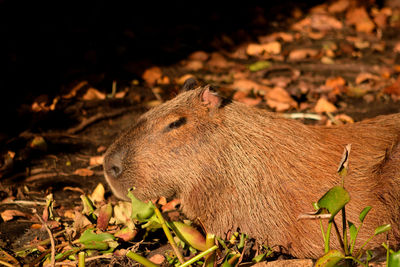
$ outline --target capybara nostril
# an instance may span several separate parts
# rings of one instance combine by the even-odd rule
[[[115,152],[117,153],[113,153],[106,156],[104,161],[105,171],[108,176],[112,179],[114,179],[118,178],[121,174],[123,170],[122,163],[123,158],[121,152]]]

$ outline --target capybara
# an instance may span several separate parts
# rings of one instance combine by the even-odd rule
[[[192,82],[187,82],[186,89],[171,100],[152,109],[140,117],[134,125],[119,136],[106,152],[104,162],[105,176],[114,194],[121,199],[125,199],[129,188],[134,187],[134,195],[142,200],[156,199],[161,196],[180,198],[182,211],[190,219],[199,219],[208,232],[223,236],[230,230],[238,230],[265,244],[283,246],[292,256],[314,258],[323,255],[323,241],[318,220],[298,220],[299,215],[313,210],[312,202],[316,202],[328,190],[341,182],[337,169],[342,157],[344,147],[348,144],[352,145],[349,161],[349,171],[344,184],[350,195],[351,200],[346,207],[347,219],[359,226],[359,213],[367,206],[372,206],[357,239],[358,248],[372,234],[377,226],[390,223],[393,228],[389,236],[392,246],[400,242],[399,224],[400,220],[400,114],[386,115],[356,123],[330,127],[308,126],[294,120],[285,119],[276,114],[222,98],[208,86],[197,86]],[[368,248],[380,247],[387,235],[380,235],[373,239]],[[332,230],[333,247],[338,247],[336,236]]]

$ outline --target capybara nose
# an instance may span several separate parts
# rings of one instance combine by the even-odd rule
[[[107,155],[105,158],[104,163],[104,167],[106,174],[107,175],[112,179],[118,178],[121,174],[123,170],[122,162],[123,158],[123,153],[119,152],[115,152],[117,153],[112,153]]]

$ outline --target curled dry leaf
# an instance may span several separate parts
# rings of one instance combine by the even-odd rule
[[[309,57],[314,57],[318,55],[319,51],[314,49],[309,49],[305,48],[307,49],[300,49],[292,50],[289,54],[289,60],[295,61],[302,60]]]
[[[30,217],[30,215],[25,213],[18,210],[5,210],[1,212],[0,215],[4,222],[12,220],[13,218],[18,216],[19,217]]]
[[[356,84],[360,84],[368,80],[373,80],[375,81],[380,79],[379,76],[371,74],[372,73],[361,73],[357,75],[356,80],[355,79]]]
[[[285,89],[278,87],[276,87],[266,93],[265,98],[267,102],[268,106],[269,106],[279,112],[282,111],[288,110],[292,108],[297,108],[297,103],[289,94]]]
[[[94,171],[86,168],[79,168],[81,169],[76,169],[74,172],[75,175],[77,175],[85,177],[92,176],[94,173]]]
[[[267,43],[263,44],[254,44],[256,43],[249,44],[246,51],[248,55],[255,56],[263,55],[264,53],[273,55],[280,54],[281,50],[281,45],[279,42],[275,41]]]
[[[162,77],[162,71],[159,67],[155,66],[148,69],[146,69],[142,75],[143,80],[148,84],[151,86],[155,85],[159,79],[160,80]]]
[[[82,99],[87,101],[92,100],[102,100],[106,98],[106,95],[103,93],[94,88],[90,87],[92,88],[89,88],[82,98]]]
[[[365,8],[366,7],[359,7],[351,9],[346,13],[346,23],[349,25],[354,25],[356,29],[356,31],[361,32],[370,33],[375,29],[375,25],[371,19],[370,18]]]
[[[337,108],[325,98],[323,97],[321,97],[317,102],[315,108],[315,112],[319,113],[328,112],[333,112],[337,111]]]

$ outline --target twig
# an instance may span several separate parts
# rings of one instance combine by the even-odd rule
[[[282,117],[292,119],[308,119],[317,120],[321,120],[322,116],[318,114],[306,113],[293,113],[289,114],[282,114]]]
[[[53,172],[51,173],[41,173],[27,177],[27,178],[23,180],[26,182],[30,182],[38,180],[45,178],[60,176],[69,176],[73,174],[60,173],[58,172]]]
[[[43,221],[43,220],[37,213],[36,209],[34,209],[34,213],[41,223],[42,223],[46,230],[49,236],[51,244],[51,266],[55,266],[55,243],[54,238],[51,231],[47,225],[47,223]]]
[[[20,265],[17,259],[11,255],[6,251],[4,249],[0,248],[0,251],[8,258],[17,265]],[[13,266],[12,264],[11,266]]]
[[[132,108],[123,108],[107,113],[99,113],[89,118],[84,118],[79,125],[76,126],[67,130],[67,133],[70,134],[75,134],[81,131],[91,124],[100,120],[109,118],[117,116],[126,112]]]
[[[15,266],[11,264],[4,261],[0,260],[0,264],[1,264],[8,267],[12,267]]]
[[[35,201],[19,200],[12,200],[9,202],[4,202],[0,203],[0,205],[8,205],[12,204],[26,206],[36,206],[34,205],[45,206],[46,204],[46,202]]]

